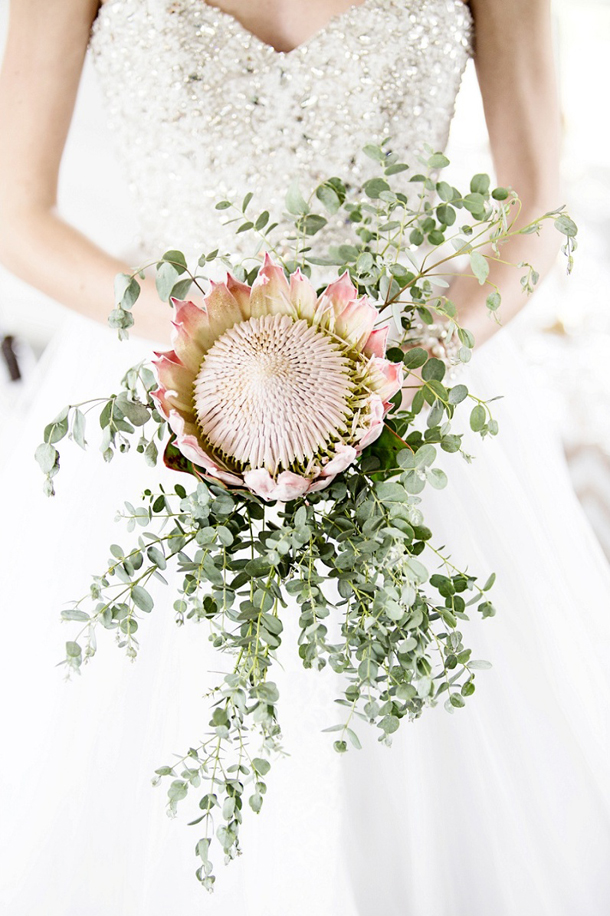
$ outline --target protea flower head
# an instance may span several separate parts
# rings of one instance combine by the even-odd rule
[[[179,451],[206,475],[230,486],[245,487],[265,499],[287,501],[324,488],[380,435],[390,400],[402,384],[402,365],[385,360],[387,328],[373,329],[379,312],[365,297],[357,299],[357,291],[346,272],[317,296],[311,283],[298,269],[287,282],[283,270],[267,256],[251,288],[228,274],[226,282],[213,284],[202,305],[174,300],[173,351],[156,354],[155,366],[160,387],[152,394],[159,410],[167,419]]]

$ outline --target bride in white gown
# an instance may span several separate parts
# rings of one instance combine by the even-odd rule
[[[497,405],[500,437],[483,443],[465,433],[474,464],[448,459],[449,490],[425,495],[425,518],[456,559],[484,575],[496,570],[498,617],[471,625],[469,637],[479,656],[494,662],[468,706],[452,717],[439,708],[399,730],[390,751],[362,726],[363,750],[339,757],[321,728],[333,722],[334,674],[303,671],[295,650],[297,622],[287,614],[279,682],[287,758],[274,765],[261,817],[247,812],[243,833],[244,856],[218,872],[217,891],[208,898],[193,879],[195,836],[182,821],[165,819],[161,791],[149,788],[152,771],[191,745],[208,722],[204,694],[218,665],[202,625],[176,629],[167,599],[145,623],[139,661],[130,666],[108,639],[82,678],[66,685],[53,664],[61,655],[60,607],[83,592],[117,536],[112,512],[159,475],[128,455],[110,464],[65,448],[56,501],[43,500],[39,471],[30,459],[44,425],[63,404],[106,392],[150,346],[137,338],[121,347],[103,327],[77,315],[50,347],[36,400],[20,441],[6,443],[3,495],[3,593],[1,851],[0,906],[6,916],[171,916],[182,913],[288,916],[606,916],[610,906],[610,794],[607,775],[610,629],[610,575],[572,491],[559,446],[544,420],[545,410],[507,328],[476,351],[467,376],[478,396],[505,395]],[[473,46],[473,14],[458,0],[376,0],[304,3],[224,4],[222,11],[200,0],[107,0],[95,18],[90,44],[140,219],[142,258],[179,246],[190,254],[238,245],[212,206],[222,196],[239,199],[250,189],[280,212],[283,191],[296,175],[305,187],[330,174],[367,178],[367,162],[353,155],[365,143],[391,134],[393,147],[408,159],[426,142],[443,149],[463,68]],[[95,6],[94,0],[19,0],[14,7],[0,95],[0,191],[7,216],[0,234],[0,255],[13,270],[76,309],[103,321],[109,308],[106,292],[121,265],[98,251],[52,213],[56,170]],[[556,204],[554,151],[556,130],[546,4],[481,0],[472,3],[477,35],[477,63],[500,182],[517,186],[536,213]],[[457,280],[451,293],[481,343],[492,334],[481,300],[465,280]],[[136,331],[154,340],[165,336],[166,311],[147,288],[137,309]],[[504,274],[498,272],[508,320],[521,303]],[[532,261],[544,268],[553,254],[547,242],[530,240]]]

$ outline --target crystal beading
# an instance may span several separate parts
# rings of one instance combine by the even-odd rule
[[[409,162],[426,142],[440,150],[445,145],[461,76],[471,50],[472,15],[461,0],[368,0],[333,18],[327,26],[294,51],[278,52],[250,34],[229,15],[199,0],[107,0],[93,25],[90,48],[102,86],[119,154],[125,165],[138,218],[142,255],[156,257],[168,247],[183,249],[190,258],[217,247],[245,257],[253,251],[254,241],[222,225],[227,213],[214,210],[214,203],[225,197],[240,202],[248,190],[256,192],[251,208],[268,208],[281,219],[284,192],[295,177],[307,191],[332,174],[357,184],[378,173],[377,166],[360,153],[362,145],[391,136],[393,149]],[[317,238],[330,244],[345,239],[345,226],[335,221]]]

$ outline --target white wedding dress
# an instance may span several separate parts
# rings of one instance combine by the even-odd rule
[[[65,444],[55,500],[44,500],[41,475],[31,457],[45,424],[66,403],[109,392],[126,368],[150,350],[138,340],[119,346],[109,331],[75,316],[48,352],[40,376],[40,395],[18,440],[5,444],[2,529],[11,558],[3,572],[1,849],[0,911],[8,916],[220,916],[606,916],[610,909],[610,799],[607,762],[609,742],[610,574],[569,484],[559,445],[545,421],[545,409],[508,328],[476,352],[466,378],[478,396],[505,395],[496,405],[501,436],[485,443],[466,430],[466,447],[477,459],[469,466],[457,456],[443,456],[450,487],[425,496],[426,521],[456,560],[484,578],[495,569],[497,617],[467,626],[467,639],[494,667],[477,678],[477,694],[452,717],[440,707],[398,730],[391,750],[380,745],[368,725],[358,729],[365,748],[339,758],[322,728],[336,722],[335,675],[302,670],[296,652],[296,615],[286,614],[279,680],[287,757],[273,765],[261,816],[245,812],[243,855],[225,869],[217,852],[217,890],[208,897],[192,875],[197,828],[164,817],[164,789],[151,789],[152,771],[195,743],[208,724],[205,693],[226,661],[215,657],[203,625],[174,626],[170,592],[160,590],[155,611],[141,624],[141,655],[130,665],[103,632],[98,657],[68,685],[55,665],[74,627],[58,623],[61,605],[87,591],[89,574],[103,570],[109,544],[129,538],[112,520],[124,499],[134,500],[145,485],[170,472],[146,469],[137,455],[118,456],[111,465]],[[283,191],[295,176],[306,190],[331,173],[358,181],[374,173],[374,164],[353,155],[364,144],[391,134],[393,148],[409,159],[426,143],[443,149],[472,38],[470,12],[459,0],[365,0],[292,52],[279,54],[202,0],[108,0],[95,21],[91,47],[140,217],[142,254],[159,255],[168,247],[182,247],[191,257],[214,248],[249,251],[250,243],[223,228],[213,202],[257,192],[252,206],[282,208]]]

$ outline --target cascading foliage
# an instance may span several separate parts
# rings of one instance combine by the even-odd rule
[[[210,712],[193,747],[156,771],[154,782],[167,781],[169,814],[188,796],[197,800],[197,877],[208,890],[214,886],[213,843],[220,845],[227,862],[240,853],[240,829],[246,801],[254,813],[262,810],[271,762],[282,752],[281,703],[272,674],[287,615],[299,614],[298,654],[304,666],[318,671],[328,665],[343,677],[339,722],[332,709],[320,727],[333,734],[337,753],[360,747],[357,722],[369,723],[388,746],[396,729],[442,699],[449,712],[459,709],[475,691],[477,671],[489,663],[473,659],[461,633],[472,607],[483,619],[496,613],[488,597],[495,575],[485,581],[452,565],[450,544],[440,549],[425,522],[421,494],[427,485],[442,490],[448,479],[437,463],[440,452],[466,457],[458,424],[469,401],[468,425],[483,437],[499,432],[489,405],[452,378],[452,367],[469,361],[475,338],[460,322],[448,288],[456,257],[488,291],[489,320],[496,320],[501,298],[488,270],[507,238],[539,231],[547,219],[564,235],[569,271],[577,229],[562,207],[525,226],[518,223],[521,203],[513,190],[491,187],[488,175],[476,174],[465,194],[437,175],[448,159],[430,150],[418,161],[423,170],[405,181],[406,164],[399,161],[386,142],[363,151],[380,164],[380,175],[349,191],[339,177],[322,182],[306,201],[296,184],[288,190],[283,224],[273,223],[267,209],[251,216],[252,193],[240,203],[218,202],[240,232],[254,237],[252,255],[240,261],[215,249],[199,258],[199,272],[190,270],[182,252],[170,250],[156,263],[157,288],[173,323],[173,349],[127,371],[118,394],[65,408],[46,428],[36,455],[50,496],[59,467],[58,443],[67,436],[84,448],[86,413],[98,410],[104,460],[135,445],[148,465],[156,464],[161,447],[165,466],[178,472],[173,487],[168,476],[136,506],[127,502],[121,516],[133,538],[127,548],[113,543],[106,571],[94,577],[88,594],[61,613],[81,628],[66,644],[66,672],[79,672],[96,653],[98,628],[110,630],[130,659],[138,654],[140,628],[154,608],[151,581],[172,576],[167,600],[158,600],[157,614],[173,610],[177,625],[208,626],[212,645],[227,658],[225,676],[209,690]],[[138,297],[141,271],[117,277],[111,324],[123,339],[133,323],[131,310]],[[205,269],[219,260],[230,270],[224,283],[209,281]],[[539,278],[531,264],[523,264],[522,288],[529,293]],[[327,245],[324,234],[343,226],[344,243]],[[316,289],[310,277],[325,273],[326,281]]]

